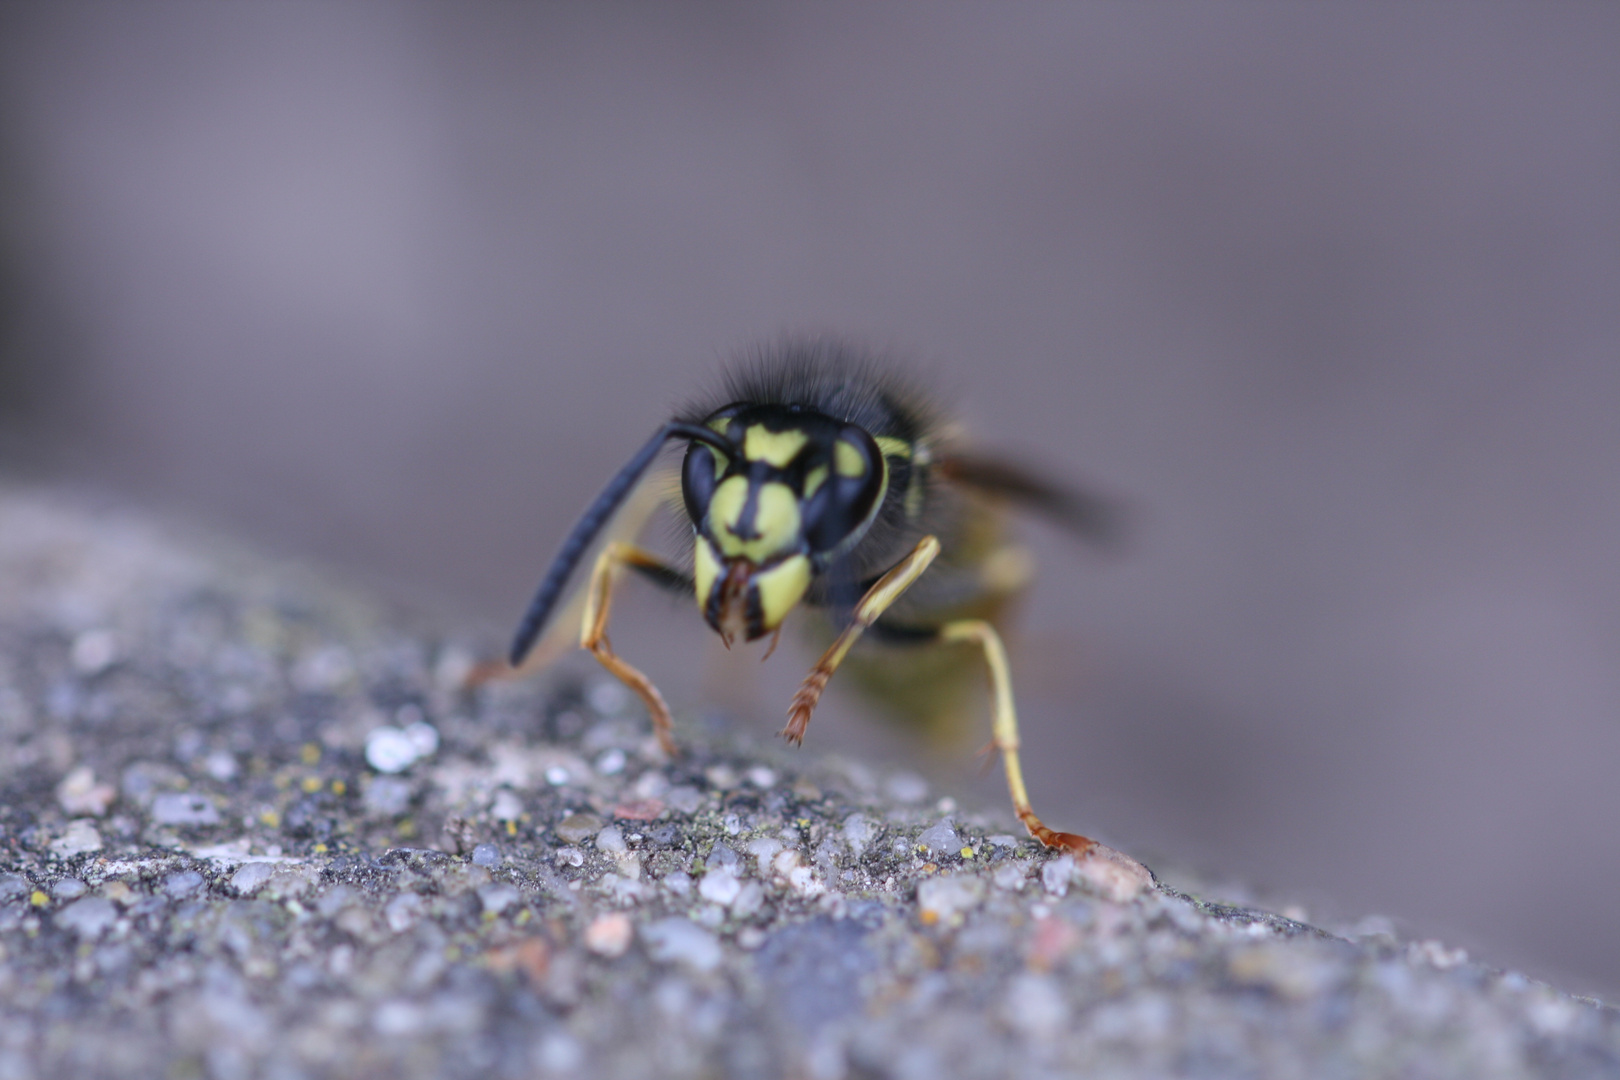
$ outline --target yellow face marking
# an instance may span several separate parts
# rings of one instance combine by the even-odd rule
[[[804,486],[804,497],[808,499],[820,488],[827,478],[828,470],[825,465],[819,465],[809,470],[806,476]]]
[[[835,443],[834,466],[838,474],[845,477],[854,478],[862,476],[867,468],[861,453],[843,439]]]
[[[778,468],[786,468],[802,449],[808,440],[804,431],[792,430],[773,432],[762,425],[756,424],[746,429],[744,441],[744,457],[750,461],[761,461]]]
[[[908,460],[913,456],[913,447],[911,443],[899,438],[887,436],[874,436],[874,441],[885,457],[895,457]]]
[[[805,593],[811,578],[810,561],[803,555],[794,555],[753,577],[753,585],[757,588],[761,606],[763,627],[767,630],[775,629],[796,605]]]
[[[711,544],[704,538],[698,536],[694,549],[694,578],[696,599],[700,612],[706,612],[709,599],[720,573],[720,564]]]
[[[720,483],[711,499],[708,519],[709,531],[723,556],[730,558],[742,557],[756,563],[763,563],[793,548],[799,542],[800,526],[799,500],[787,486],[779,483],[767,483],[760,486],[749,538],[740,537],[742,515],[748,498],[749,484],[745,477],[733,476]]]

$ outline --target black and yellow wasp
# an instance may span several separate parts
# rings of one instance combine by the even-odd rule
[[[1021,503],[1094,540],[1111,538],[1116,517],[1106,501],[1060,488],[1017,467],[966,452],[914,383],[877,359],[837,342],[806,339],[763,348],[726,373],[719,397],[686,409],[659,429],[608,484],[567,537],[523,618],[508,656],[513,668],[523,664],[556,608],[574,569],[669,440],[686,442],[679,486],[692,537],[690,572],[630,542],[613,540],[601,551],[585,589],[580,644],[643,699],[664,750],[675,753],[669,709],[651,680],[613,652],[606,630],[612,594],[620,569],[627,566],[664,588],[693,596],[703,617],[727,644],[777,633],[790,611],[805,604],[829,611],[837,634],[792,699],[783,736],[797,745],[828,682],[862,634],[910,645],[957,643],[977,648],[987,664],[992,692],[992,745],[1001,752],[1015,812],[1042,844],[1085,853],[1095,842],[1044,826],[1030,805],[1020,768],[1019,739],[1006,654],[992,619],[1029,576],[1020,550],[1001,541],[995,502]]]

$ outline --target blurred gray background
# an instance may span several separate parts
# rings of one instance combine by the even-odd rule
[[[1620,9],[1611,4],[1399,5],[267,5],[9,4],[0,19],[0,421],[10,468],[125,492],[434,604],[502,639],[577,512],[659,421],[739,346],[786,331],[833,332],[908,355],[930,369],[982,442],[1132,499],[1141,528],[1127,557],[1103,560],[1033,526],[1042,571],[1015,650],[1035,804],[1053,824],[1351,913],[1377,911],[1577,989],[1620,990],[1620,781]],[[687,607],[630,590],[614,638],[687,708],[715,695],[768,733],[804,667],[804,652],[728,660]],[[812,748],[905,755],[852,697],[833,696],[811,730]],[[934,762],[942,788],[989,803],[1006,796],[965,757]]]

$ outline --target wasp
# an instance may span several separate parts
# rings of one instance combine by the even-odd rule
[[[676,754],[669,707],[649,678],[613,651],[607,630],[613,592],[625,568],[694,601],[703,619],[726,645],[778,634],[785,618],[799,606],[829,612],[834,636],[791,700],[782,737],[800,745],[827,683],[862,637],[913,647],[959,643],[977,650],[989,675],[992,745],[1001,755],[1015,813],[1043,845],[1083,854],[1100,845],[1084,836],[1049,829],[1033,811],[1021,771],[1018,727],[1006,652],[994,622],[1003,602],[1026,583],[1021,551],[999,542],[997,503],[1033,508],[1085,538],[1108,542],[1117,534],[1118,515],[1112,501],[1064,488],[1019,467],[970,452],[909,376],[871,355],[836,341],[803,339],[762,348],[726,372],[719,394],[682,410],[659,428],[607,484],[564,541],[521,621],[508,656],[513,669],[522,666],[555,613],[571,575],[668,442],[686,444],[680,471],[681,506],[690,525],[691,555],[679,565],[630,541],[612,540],[599,552],[585,589],[579,644],[641,698],[665,752]]]

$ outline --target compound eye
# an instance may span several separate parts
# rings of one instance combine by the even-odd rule
[[[694,441],[690,443],[682,466],[682,493],[686,510],[693,524],[700,526],[705,519],[710,501],[727,464],[723,456],[706,444]]]
[[[848,541],[871,517],[884,490],[886,467],[879,449],[870,435],[860,427],[850,426],[842,430],[833,444],[831,471],[806,508],[806,536],[813,551],[830,552]]]

